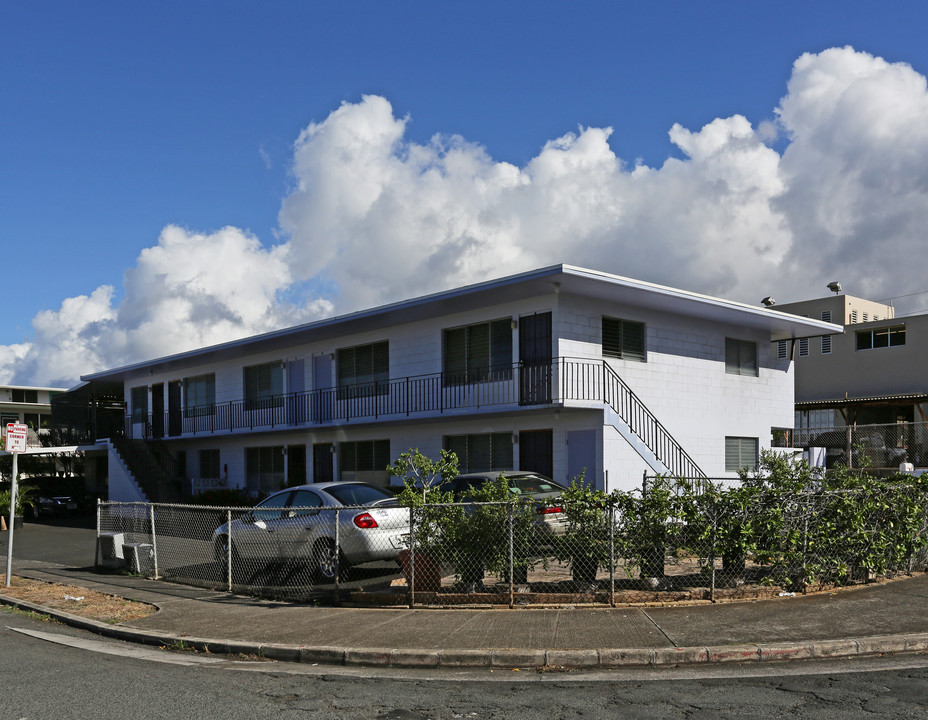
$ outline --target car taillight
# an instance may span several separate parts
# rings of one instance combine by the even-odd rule
[[[539,514],[553,514],[562,512],[562,508],[559,506],[552,506],[548,507],[544,507],[539,510]]]
[[[379,527],[377,521],[368,513],[363,513],[354,517],[353,521],[356,526],[363,529],[370,529]]]

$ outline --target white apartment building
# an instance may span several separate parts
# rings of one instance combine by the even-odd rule
[[[668,473],[690,477],[733,477],[739,467],[754,465],[761,450],[771,446],[771,428],[793,426],[793,360],[778,356],[778,342],[842,333],[839,325],[567,265],[555,266],[85,376],[81,389],[122,386],[126,403],[124,438],[111,437],[105,442],[111,500],[168,498],[129,456],[148,445],[173,466],[170,475],[189,478],[185,493],[211,487],[243,488],[256,495],[288,484],[352,478],[387,484],[386,466],[402,452],[412,447],[435,457],[443,447],[458,453],[462,471],[532,469],[565,483],[580,474],[603,490],[639,488],[643,474]]]

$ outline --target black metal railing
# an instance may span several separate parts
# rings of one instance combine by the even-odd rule
[[[594,359],[556,358],[549,362],[490,368],[470,377],[452,377],[439,373],[407,377],[362,384],[168,410],[163,419],[149,416],[146,423],[133,423],[131,416],[126,416],[126,434],[151,438],[154,428],[168,428],[168,432],[185,436],[247,430],[330,425],[353,420],[388,420],[420,415],[451,413],[486,408],[562,405],[566,402],[603,403],[611,407],[671,474],[688,477],[705,476],[696,463],[631,389],[607,363]]]

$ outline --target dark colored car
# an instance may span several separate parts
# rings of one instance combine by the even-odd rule
[[[442,485],[442,489],[452,491],[457,499],[464,501],[469,500],[468,491],[495,480],[503,473],[514,497],[530,499],[536,503],[535,528],[545,537],[556,535],[564,535],[567,531],[568,521],[557,501],[561,494],[566,488],[562,485],[539,473],[530,471],[503,470],[464,474]]]
[[[91,512],[94,500],[86,490],[84,479],[78,477],[39,476],[20,479],[19,485],[24,488],[31,488],[30,493],[32,500],[32,506],[30,512],[33,519],[39,519],[43,517],[58,517]]]

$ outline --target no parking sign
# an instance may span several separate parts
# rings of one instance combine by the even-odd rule
[[[9,423],[7,426],[7,436],[6,450],[9,452],[22,452],[26,450],[26,444],[28,429],[26,425],[21,423]]]

